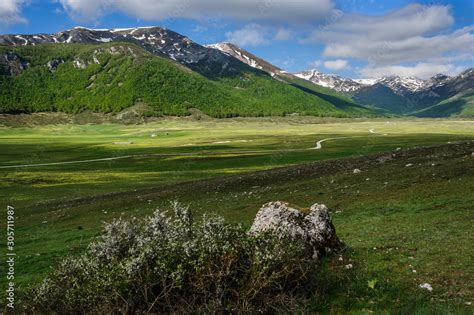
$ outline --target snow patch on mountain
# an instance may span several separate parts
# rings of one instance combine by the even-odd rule
[[[353,92],[358,90],[364,86],[364,84],[351,79],[342,77],[337,75],[329,74],[325,74],[313,68],[312,70],[300,72],[293,74],[298,77],[312,82],[318,85],[325,87],[330,88],[339,92]]]
[[[403,95],[407,93],[411,93],[419,91],[425,88],[426,83],[424,80],[414,77],[403,78],[397,76],[393,76],[389,77],[383,77],[376,82],[386,86],[392,89],[396,94]]]
[[[262,70],[263,66],[259,64],[259,62],[251,56],[250,57],[250,53],[246,52],[240,48],[230,43],[223,42],[225,43],[221,43],[206,45],[205,47],[209,48],[216,49],[231,56],[236,58],[250,66],[254,68]]]

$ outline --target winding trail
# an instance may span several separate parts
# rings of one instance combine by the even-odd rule
[[[7,166],[0,166],[0,169],[18,168],[29,167],[38,167],[43,166],[62,165],[73,164],[88,163],[106,161],[111,161],[135,157],[138,155],[127,155],[129,156],[124,156],[105,158],[96,159],[82,160],[76,161],[54,162],[50,163],[32,164],[13,165]]]
[[[315,147],[311,149],[318,150],[322,149],[322,143],[326,142],[326,141],[343,139],[356,138],[369,137],[367,136],[345,136],[347,137],[342,137],[328,138],[320,140],[316,143],[316,147]],[[375,129],[371,129],[370,128],[369,133],[378,135],[382,135],[376,132]],[[387,134],[383,134],[384,137],[385,136],[389,134]]]
[[[143,154],[129,155],[113,157],[94,159],[72,161],[56,162],[47,163],[31,164],[10,165],[4,166],[0,166],[0,169],[25,168],[32,167],[52,166],[91,163],[111,161],[134,158],[157,157],[177,156],[178,155],[194,155],[197,153],[183,153],[179,154],[171,153],[162,153],[160,154]],[[279,152],[314,150],[318,150],[322,149],[322,143],[327,141],[343,139],[370,137],[368,136],[347,136],[345,137],[340,137],[328,138],[320,140],[316,143],[316,147],[311,148],[307,149],[297,149],[275,150],[263,150],[245,151],[237,152],[233,151],[228,153],[235,154],[254,154],[274,152]],[[223,152],[206,152],[207,155],[219,154],[223,154]],[[368,131],[372,134],[377,134],[373,128]],[[228,143],[231,141],[227,141],[223,142],[214,142],[214,144],[221,143]]]

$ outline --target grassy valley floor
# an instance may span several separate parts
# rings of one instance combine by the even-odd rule
[[[332,214],[338,234],[349,246],[342,256],[328,257],[321,267],[321,288],[308,303],[308,311],[330,312],[376,312],[427,313],[435,311],[471,312],[474,298],[473,240],[474,168],[474,121],[424,120],[322,121],[300,118],[191,121],[184,119],[169,119],[142,125],[52,125],[27,128],[0,128],[0,172],[3,178],[0,188],[2,208],[12,204],[16,209],[17,284],[23,287],[41,278],[55,261],[68,254],[79,253],[99,231],[104,222],[115,218],[147,215],[157,208],[169,208],[169,202],[175,200],[188,204],[199,213],[214,212],[233,222],[249,225],[260,206],[267,201],[284,200],[303,208],[315,203],[324,203],[334,210]],[[13,167],[20,165],[92,160],[123,157],[115,160],[27,167]],[[417,286],[427,282],[434,288],[431,293]],[[328,138],[339,138],[323,142],[321,149],[315,151],[316,142]]]

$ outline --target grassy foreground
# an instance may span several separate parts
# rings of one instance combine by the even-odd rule
[[[437,309],[444,313],[451,308],[457,312],[473,310],[466,303],[473,302],[474,291],[472,237],[474,176],[473,145],[466,143],[460,146],[445,144],[474,138],[474,124],[469,121],[413,120],[338,122],[318,124],[287,119],[255,119],[197,122],[179,119],[136,126],[108,125],[71,125],[0,129],[0,166],[73,161],[122,156],[133,156],[119,160],[25,168],[0,169],[3,179],[0,189],[2,203],[16,206],[17,284],[24,286],[45,274],[52,262],[68,253],[80,252],[100,229],[103,223],[115,217],[144,216],[158,207],[167,209],[171,200],[178,200],[201,212],[214,212],[232,221],[248,225],[261,204],[273,200],[284,200],[305,208],[316,202],[326,204],[334,210],[333,217],[339,235],[350,247],[340,261],[338,257],[329,258],[322,268],[321,290],[307,307],[313,311],[409,311],[416,308],[421,312]],[[403,152],[408,147],[444,144],[441,148]],[[322,138],[354,137],[324,142],[321,150],[310,149]],[[427,282],[434,287],[433,293],[420,289],[418,285]],[[365,156],[394,150],[396,157],[389,155]],[[258,174],[252,172],[274,169],[281,166],[292,167]],[[322,161],[310,166],[291,166],[312,161]],[[362,173],[354,174],[353,168],[360,168]],[[332,161],[349,155],[354,158]]]

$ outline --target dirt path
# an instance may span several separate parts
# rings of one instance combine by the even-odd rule
[[[327,141],[334,140],[344,139],[355,138],[370,137],[368,136],[348,136],[346,137],[342,137],[328,138],[320,140],[316,143],[316,147],[312,148],[313,149],[318,150],[322,149],[322,143]],[[382,135],[376,132],[375,133],[375,129],[371,129],[370,128],[369,133],[379,135]],[[389,135],[387,134],[383,134],[383,136]]]
[[[32,164],[13,165],[7,166],[0,166],[0,169],[18,168],[29,167],[50,166],[55,165],[57,165],[78,164],[83,163],[88,163],[106,161],[111,161],[130,158],[136,156],[130,155],[126,156],[115,157],[105,158],[96,159],[82,160],[77,161],[55,162],[50,163]]]

